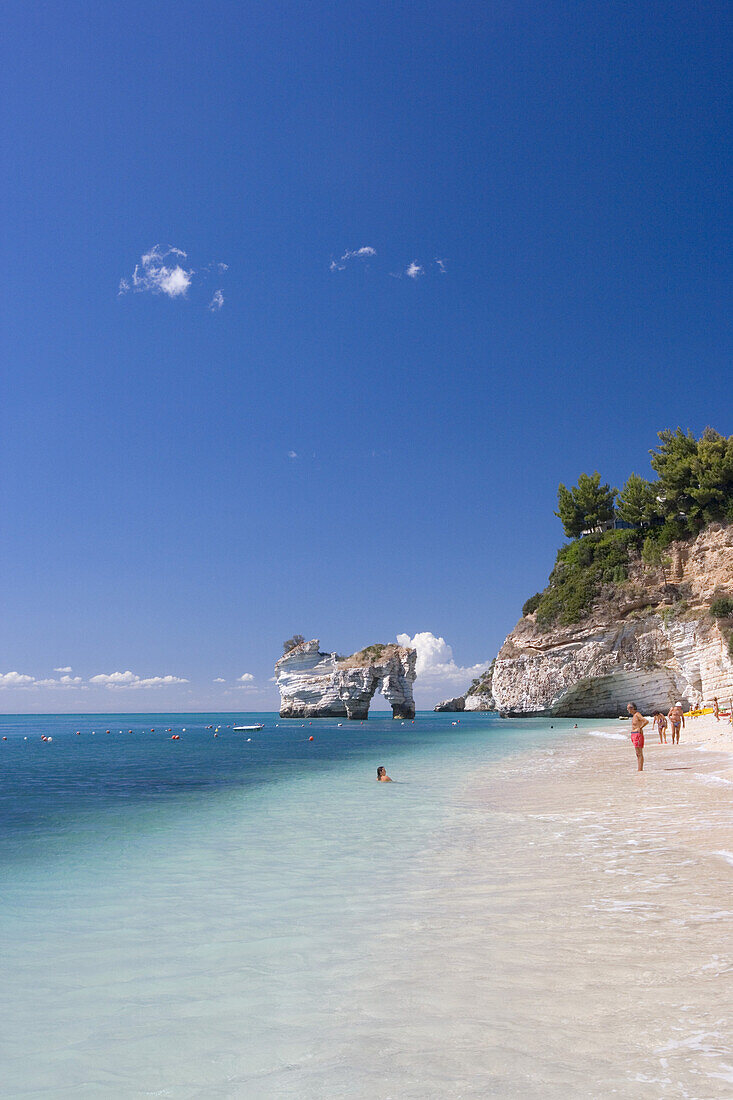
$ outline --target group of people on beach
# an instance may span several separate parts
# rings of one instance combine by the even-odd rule
[[[660,743],[667,743],[667,729],[669,724],[672,738],[672,744],[679,744],[680,731],[685,725],[685,719],[683,705],[678,701],[671,707],[666,716],[660,711],[656,711],[653,716],[653,726],[658,728]],[[637,758],[638,772],[643,770],[644,727],[649,724],[649,720],[643,716],[634,703],[629,703],[627,707],[628,712],[631,717],[631,741],[634,746]]]

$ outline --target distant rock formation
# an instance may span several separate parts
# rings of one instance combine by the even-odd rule
[[[462,695],[454,698],[442,701],[435,705],[434,711],[439,712],[462,712],[465,708],[465,696]]]
[[[670,584],[649,573],[638,560],[632,567],[627,584],[612,587],[598,598],[590,614],[573,625],[541,628],[533,612],[523,617],[506,639],[495,661],[491,690],[498,710],[505,716],[613,717],[625,714],[627,702],[632,701],[646,714],[657,708],[666,709],[678,699],[686,706],[712,702],[714,696],[727,703],[733,693],[733,621],[711,617],[711,603],[722,596],[733,597],[733,527],[713,524],[690,542],[674,543],[670,548]]]
[[[298,644],[278,660],[275,666],[275,677],[281,696],[280,716],[284,718],[305,718],[340,717],[358,720],[367,719],[373,694],[379,689],[392,707],[394,719],[414,719],[415,709],[412,687],[415,680],[416,651],[396,644],[374,645],[346,658],[320,652],[318,639]]]
[[[434,707],[434,711],[451,712],[476,711],[493,711],[497,710],[492,691],[493,674],[495,662],[492,662],[489,668],[479,677],[473,681],[465,694],[439,703]]]

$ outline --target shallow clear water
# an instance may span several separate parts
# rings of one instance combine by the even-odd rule
[[[374,716],[366,723],[286,723],[269,714],[262,733],[233,733],[234,715],[7,718],[2,721],[0,811],[2,986],[0,993],[1,1096],[342,1097],[513,1096],[729,1096],[733,1088],[721,1037],[730,924],[730,864],[714,853],[732,850],[723,819],[726,792],[700,767],[700,780],[649,770],[639,782],[628,743],[590,736],[594,723],[501,722],[488,715],[426,715],[406,724]],[[376,784],[375,767],[383,762],[396,783]],[[683,838],[673,827],[677,804],[688,825]]]
[[[3,930],[2,1051],[6,1096],[39,1090],[142,1095],[162,1089],[173,1095],[236,1095],[238,1088],[311,1056],[333,997],[342,993],[391,902],[387,882],[398,878],[437,825],[448,799],[451,782],[477,753],[512,751],[512,740],[490,720],[475,718],[453,727],[454,716],[420,716],[414,725],[374,716],[364,725],[321,721],[303,726],[267,715],[262,733],[235,733],[228,727],[242,715],[9,717],[2,722],[3,783],[0,798],[0,853],[4,870],[0,914]],[[386,763],[397,781],[390,786],[374,783],[376,764]],[[448,759],[448,779],[439,777]],[[168,726],[182,738],[172,742]]]

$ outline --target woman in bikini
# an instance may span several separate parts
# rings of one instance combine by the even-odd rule
[[[667,737],[666,733],[668,724],[666,718],[662,712],[656,712],[654,716],[654,726],[658,727],[660,743],[667,743]]]

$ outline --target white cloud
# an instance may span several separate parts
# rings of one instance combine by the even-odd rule
[[[124,294],[131,289],[138,292],[162,293],[171,298],[184,297],[191,284],[194,270],[184,268],[177,262],[163,263],[171,256],[186,260],[186,252],[171,246],[164,252],[158,244],[141,257],[140,263],[136,265],[131,279],[121,278],[119,286],[119,294]]]
[[[89,683],[93,685],[105,686],[111,689],[133,689],[165,687],[190,682],[186,679],[170,675],[142,678],[128,670],[124,672],[114,672],[110,674],[98,674],[90,678]]]
[[[295,459],[299,456],[298,455],[294,450],[291,450],[287,452],[287,457],[291,459]]]
[[[363,246],[357,249],[345,251],[338,261],[332,259],[329,266],[330,271],[340,270],[344,270],[347,262],[354,258],[358,258],[365,259],[376,255],[376,249],[371,246]]]
[[[66,673],[71,673],[73,670],[71,666],[67,666],[61,667],[54,668],[53,672]]]
[[[68,675],[63,675],[58,679],[48,678],[35,681],[34,686],[36,687],[61,689],[76,688],[82,686],[82,676],[73,677]]]
[[[224,299],[222,289],[216,290],[208,307],[210,311],[217,312],[223,307]]]
[[[438,267],[440,273],[445,274],[446,270],[445,261],[441,259],[435,258],[435,262]]]
[[[415,261],[413,261],[406,269],[405,273],[409,278],[415,279],[424,274],[424,268]]]
[[[224,678],[218,677],[220,678],[216,678],[212,681],[215,683],[224,683],[226,682]]]
[[[16,671],[12,671],[5,673],[0,673],[0,688],[15,687],[27,687],[35,683],[34,677],[25,674],[21,674]]]
[[[255,678],[253,674],[249,673],[243,673],[238,679],[239,682],[244,682],[248,683],[253,682]]]
[[[411,638],[407,633],[397,635],[397,641],[400,645],[415,648],[417,652],[416,671],[418,677],[416,687],[443,691],[449,695],[451,689],[461,692],[465,691],[472,680],[487,669],[490,662],[486,661],[469,667],[463,667],[456,664],[451,646],[441,637],[427,631],[418,633]]]

